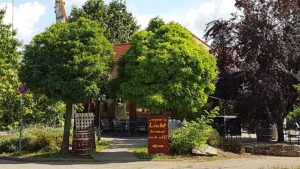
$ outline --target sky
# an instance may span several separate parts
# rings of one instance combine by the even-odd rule
[[[207,23],[216,19],[228,19],[231,13],[236,11],[234,4],[235,0],[126,0],[126,4],[129,11],[133,13],[133,15],[142,29],[146,27],[150,19],[158,16],[162,18],[167,22],[174,21],[189,29],[194,34],[201,38],[203,37],[204,31]],[[29,43],[33,36],[43,31],[47,27],[55,23],[55,19],[54,6],[55,0],[14,0],[14,27],[17,31],[17,38],[21,40],[24,44]],[[7,7],[7,12],[3,21],[8,24],[12,22],[12,0],[0,0],[0,9]],[[69,14],[73,6],[82,6],[87,0],[65,0],[67,14]],[[106,4],[112,0],[104,0]]]

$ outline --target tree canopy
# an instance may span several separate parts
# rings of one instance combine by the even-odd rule
[[[216,61],[214,57],[199,44],[198,45],[189,31],[178,24],[173,22],[165,24],[157,18],[151,21],[147,30],[138,32],[132,37],[131,47],[125,56],[119,62],[119,77],[123,82],[121,86],[122,93],[126,99],[136,103],[139,107],[148,108],[154,113],[164,113],[168,111],[185,112],[191,113],[198,112],[206,102],[209,95],[213,93],[214,89],[214,85],[213,81],[216,76]]]
[[[107,81],[113,54],[112,46],[103,34],[103,30],[99,27],[97,23],[83,18],[80,18],[77,22],[67,23],[58,23],[48,28],[43,32],[35,36],[30,44],[25,47],[21,79],[27,84],[31,91],[38,94],[44,94],[50,99],[63,101],[66,105],[66,112],[64,137],[64,141],[62,147],[62,152],[67,153],[69,142],[68,138],[72,111],[72,104],[82,102],[87,99],[97,97],[100,91],[101,83]]]
[[[104,4],[104,0],[88,0],[83,6],[82,8],[74,7],[73,8],[70,15],[69,20],[71,22],[78,20],[81,16],[98,22],[104,29],[104,34],[109,41],[114,44],[121,43],[129,42],[131,35],[139,29],[136,21],[131,13],[127,11],[126,3],[122,0],[115,0],[111,1],[108,5]]]
[[[18,93],[17,89],[20,84],[18,74],[20,67],[20,52],[18,52],[17,48],[20,44],[18,40],[14,36],[16,32],[11,30],[11,26],[3,23],[4,13],[5,15],[5,10],[0,10],[0,116],[1,118],[0,123],[10,124],[14,118],[11,117],[17,117],[19,110],[19,102],[20,96]]]
[[[299,83],[299,77],[297,77],[300,67],[300,26],[299,28],[300,14],[299,1],[287,0],[265,0],[261,1],[255,0],[236,0],[235,6],[241,11],[233,14],[231,19],[227,20],[217,20],[208,24],[206,35],[207,39],[212,40],[212,52],[218,57],[219,79],[217,84],[216,95],[222,98],[235,101],[236,102],[235,111],[244,122],[249,124],[256,125],[272,124],[277,123],[279,135],[278,141],[283,141],[283,137],[282,126],[283,120],[292,109],[298,97],[297,90],[292,86]]]

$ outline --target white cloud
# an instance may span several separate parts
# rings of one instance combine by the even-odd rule
[[[83,5],[87,0],[73,0],[67,1],[69,0],[65,0],[66,4],[66,7],[71,6],[71,7],[74,6],[78,6],[79,7]]]
[[[14,6],[14,27],[17,31],[17,38],[24,41],[24,43],[28,43],[31,40],[32,36],[36,34],[39,30],[37,26],[38,22],[39,22],[42,15],[45,14],[46,9],[47,8],[39,3],[39,2],[35,1],[33,2],[29,2],[21,4],[17,6]],[[12,22],[12,4],[8,3],[0,3],[0,9],[7,7],[5,18],[4,16],[4,23],[9,24],[13,23]]]
[[[141,26],[143,28],[147,27],[148,23],[149,22],[151,18],[158,16],[162,18],[166,21],[168,22],[170,21],[174,21],[179,23],[187,28],[195,34],[200,37],[202,37],[207,23],[214,20],[224,18],[222,19],[227,19],[229,18],[231,13],[236,11],[236,9],[234,5],[235,4],[235,0],[209,0],[197,7],[190,9],[189,9],[187,13],[183,15],[179,15],[176,11],[170,11],[163,13],[151,15],[142,15],[137,13],[136,10],[131,10]]]

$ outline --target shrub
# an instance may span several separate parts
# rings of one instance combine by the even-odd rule
[[[182,127],[174,130],[170,135],[170,145],[171,151],[173,151],[180,154],[189,153],[191,152],[193,148],[196,148],[207,143],[207,141],[212,129],[211,126],[209,126],[205,120],[197,119],[196,121],[192,121],[190,122],[184,121],[182,125],[184,126]]]
[[[219,134],[215,129],[212,129],[207,141],[207,144],[213,147],[219,147],[222,143],[222,139]]]
[[[287,119],[289,122],[294,121],[296,121],[300,119],[300,105],[295,105],[293,111],[288,114]]]
[[[58,151],[61,145],[62,141],[62,139],[63,129],[59,128],[39,127],[30,127],[25,129],[24,130],[22,140],[22,150],[31,152],[44,151],[48,152],[53,151]],[[16,131],[12,132],[12,133],[5,137],[0,138],[0,153],[7,152],[14,152],[18,150],[19,140],[19,133]]]
[[[221,146],[223,150],[235,153],[241,154],[245,152],[245,147],[239,140],[235,140],[229,139],[227,140],[225,140],[222,144]]]

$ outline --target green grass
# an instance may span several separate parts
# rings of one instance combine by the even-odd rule
[[[81,156],[76,156],[75,154],[71,153],[64,155],[66,154],[62,154],[59,152],[39,152],[35,153],[29,153],[23,156],[24,157],[31,158],[35,158],[52,159],[92,159],[92,156],[91,155]]]
[[[151,159],[155,158],[155,155],[151,154],[148,154],[148,148],[146,147],[138,147],[140,148],[135,148],[133,152],[134,156],[135,156],[140,159]]]
[[[81,156],[77,156],[73,153],[70,153],[66,155],[61,153],[57,151],[53,152],[46,152],[42,151],[34,152],[23,151],[20,153],[16,152],[12,153],[6,153],[2,154],[3,156],[12,157],[31,158],[35,158],[48,159],[46,158],[53,159],[92,159],[92,157],[91,155]],[[110,142],[105,140],[104,141],[98,142],[96,142],[96,152],[100,152],[102,150],[106,148],[110,145]]]
[[[102,140],[101,142],[97,142],[96,145],[96,152],[100,152],[102,150],[106,148],[110,145],[110,142],[106,140]]]
[[[21,153],[15,152],[17,153],[8,153],[2,154],[3,156],[10,157],[15,157],[28,158],[32,158],[49,159],[91,159],[93,158],[89,155],[85,156],[77,156],[72,153],[66,154],[62,154],[59,152],[46,152],[42,151],[34,152],[22,151]]]

